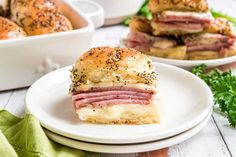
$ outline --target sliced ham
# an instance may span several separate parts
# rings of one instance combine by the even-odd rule
[[[128,40],[125,41],[125,46],[129,48],[132,48],[141,52],[148,52],[149,51],[152,44],[141,42],[139,42]]]
[[[99,97],[109,95],[125,95],[134,96],[136,95],[140,97],[144,97],[146,98],[150,97],[151,94],[150,93],[146,93],[134,91],[120,91],[112,90],[110,91],[104,91],[94,92],[84,93],[76,94],[72,96],[72,100],[75,100],[87,98]]]
[[[125,45],[130,48],[133,48],[142,52],[148,52],[150,49],[150,47],[161,48],[169,48],[173,47],[177,45],[177,42],[171,39],[163,37],[155,37],[148,34],[136,31],[131,31],[128,35],[127,39],[125,41]]]
[[[157,15],[157,19],[158,21],[167,22],[176,22],[193,23],[204,24],[208,25],[214,20],[211,14],[209,13],[204,13],[188,12],[184,12],[170,11],[166,11],[161,14],[159,14]]]
[[[94,87],[89,89],[91,90],[81,91],[83,90],[75,92],[76,93],[87,93],[96,92],[111,91],[131,91],[144,93],[148,93],[152,94],[153,92],[152,90],[148,89],[143,89],[130,87],[118,86],[115,86],[111,87]]]
[[[123,94],[119,95],[108,95],[93,97],[89,98],[85,98],[77,100],[75,100],[76,102],[76,104],[85,104],[101,101],[115,99],[125,99],[136,100],[134,99],[139,100],[146,100],[151,99],[151,96],[149,96],[145,97],[147,96],[142,97],[144,96],[132,95],[126,95]]]
[[[126,104],[135,104],[146,105],[150,103],[149,101],[145,100],[141,100],[125,99],[113,99],[109,100],[106,100],[92,103],[92,105],[99,105],[97,106],[104,105],[111,105]]]
[[[74,105],[76,107],[74,108],[79,108],[89,106],[99,107],[103,106],[112,105],[119,105],[124,104],[128,105],[131,104],[135,104],[146,105],[150,103],[151,102],[147,100],[143,100],[127,99],[109,99],[111,100],[106,100],[95,102],[88,104],[89,103],[78,104],[76,101]]]
[[[196,45],[188,46],[187,48],[187,52],[200,51],[219,51],[223,48],[225,48],[229,47],[229,44],[225,43],[214,43],[216,44],[212,44]]]
[[[136,31],[133,31],[129,33],[127,38],[132,41],[134,42],[143,43],[152,44],[155,39],[156,38],[148,34]]]
[[[186,36],[183,37],[184,43],[185,43],[187,47],[187,51],[189,52],[196,51],[220,51],[223,49],[231,47],[234,43],[235,41],[235,37],[231,36],[229,36],[218,34],[204,33],[202,34]]]
[[[89,89],[91,90],[74,92],[72,96],[73,103],[75,108],[78,108],[86,106],[91,106],[91,105],[96,107],[99,106],[107,105],[126,104],[143,104],[141,105],[149,104],[151,99],[152,99],[152,95],[155,93],[151,90],[142,89],[136,88],[126,87],[116,86],[118,87],[114,87],[94,88]]]
[[[159,13],[155,15],[151,23],[151,25],[154,31],[153,33],[156,35],[179,35],[193,33],[198,33],[202,32],[207,28],[208,28],[213,20],[213,18],[210,13],[201,13],[189,12],[169,11],[164,11],[166,12]]]

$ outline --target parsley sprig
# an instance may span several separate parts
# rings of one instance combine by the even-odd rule
[[[142,16],[147,19],[150,20],[152,19],[152,13],[149,11],[148,6],[148,1],[150,0],[145,0],[145,1],[139,10],[137,14],[138,16]],[[130,17],[126,18],[123,22],[123,25],[128,26],[129,26],[131,18],[132,17]]]
[[[207,71],[207,66],[205,65],[200,65],[192,69],[192,73],[193,73],[202,79],[208,84],[212,91],[214,96],[214,102],[221,112],[225,114],[231,126],[236,127],[236,76],[232,74],[231,70],[225,72],[219,71],[221,70],[216,69],[209,71]]]

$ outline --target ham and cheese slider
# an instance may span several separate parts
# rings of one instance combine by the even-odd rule
[[[216,58],[219,58],[228,57],[236,54],[236,44],[235,40],[236,38],[231,25],[226,19],[219,18],[214,20],[210,26],[205,32],[197,34],[187,35],[182,36],[182,39],[184,43],[187,47],[187,51],[188,59],[193,60],[218,59]]]
[[[175,1],[167,0],[150,0],[149,3],[149,8],[152,13],[153,11],[153,19],[151,23],[151,25],[153,29],[153,34],[156,35],[179,35],[193,33],[198,33],[203,31],[208,28],[213,18],[208,8],[208,4],[206,0],[179,0]]]
[[[26,35],[26,34],[23,29],[13,22],[6,18],[0,17],[0,40],[9,39],[16,38],[25,37]]]
[[[125,44],[127,47],[135,49],[149,55],[159,57],[169,58],[174,59],[178,59],[182,60],[186,58],[186,46],[182,45],[178,45],[176,38],[172,38],[165,36],[156,36],[152,35],[151,30],[150,21],[146,20],[141,17],[134,17],[131,19],[130,26],[130,32],[128,35],[126,41],[125,39]]]
[[[145,55],[136,50],[125,48],[97,47],[92,49],[79,58],[73,67],[71,74],[71,78],[72,82],[70,90],[72,94],[72,98],[75,110],[79,118],[83,121],[94,123],[113,124],[140,124],[159,123],[161,116],[161,109],[158,108],[156,87],[157,81],[157,75],[152,64],[152,61]]]

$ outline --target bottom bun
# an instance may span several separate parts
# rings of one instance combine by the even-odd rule
[[[189,52],[187,53],[188,59],[189,60],[205,60],[216,59],[230,57],[236,55],[236,46],[234,46],[224,51],[224,53],[222,54],[216,51],[199,51]]]
[[[145,105],[136,105],[138,104],[127,105],[123,104],[125,105],[111,105],[100,107],[95,107],[89,106],[80,108],[76,110],[76,112],[81,120],[84,121],[92,123],[111,124],[143,124],[160,123],[162,111],[160,106],[157,107],[155,104]]]
[[[164,49],[151,47],[149,52],[146,52],[147,56],[148,55],[164,58],[175,59],[183,60],[186,59],[186,51],[187,47],[185,46],[175,46],[177,47],[166,48]]]
[[[214,59],[223,58],[221,57],[220,57],[218,52],[216,51],[196,51],[192,52],[189,52],[187,53],[189,61],[190,60],[207,60]]]

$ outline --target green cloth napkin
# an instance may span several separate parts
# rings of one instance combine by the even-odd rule
[[[97,157],[98,154],[88,152],[74,149],[64,146],[49,140],[45,134],[38,120],[34,116],[30,114],[26,114],[23,118],[19,118],[13,115],[5,110],[0,110],[0,156],[3,157]]]

